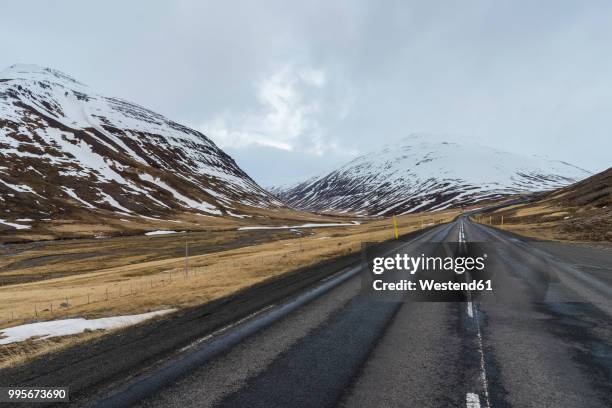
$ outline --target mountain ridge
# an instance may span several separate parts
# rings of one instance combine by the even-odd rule
[[[172,212],[185,211],[208,216],[240,216],[239,212],[251,208],[278,208],[284,205],[261,187],[242,170],[233,159],[202,133],[180,124],[141,106],[118,98],[103,96],[70,76],[51,68],[19,64],[0,72],[0,220],[0,229],[11,229],[15,219],[52,219],[69,215],[78,218],[91,210],[122,215],[160,218]]]
[[[588,171],[564,162],[506,152],[477,144],[450,142],[423,134],[413,134],[392,145],[362,155],[330,172],[287,188],[274,190],[277,196],[296,208],[311,211],[329,213],[355,213],[363,215],[389,215],[428,210],[438,210],[542,190],[550,190],[565,186],[590,175]]]

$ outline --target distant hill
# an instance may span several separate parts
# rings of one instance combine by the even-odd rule
[[[450,207],[471,204],[481,201],[502,198],[506,196],[559,188],[589,176],[589,172],[567,163],[538,157],[518,155],[479,145],[449,142],[431,136],[418,134],[405,138],[401,142],[361,156],[331,172],[287,188],[274,189],[275,194],[294,207],[311,211],[341,213],[349,212],[366,215],[387,215],[429,210],[438,210]]]

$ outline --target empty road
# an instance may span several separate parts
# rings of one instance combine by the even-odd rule
[[[145,407],[185,406],[212,407],[407,407],[607,407],[612,406],[612,316],[611,312],[612,254],[609,250],[576,245],[531,242],[490,227],[473,223],[465,216],[452,223],[439,226],[412,239],[406,246],[430,242],[487,242],[488,258],[495,261],[496,299],[470,300],[469,295],[464,302],[386,302],[362,295],[359,275],[351,268],[331,280],[332,287],[314,295],[285,314],[275,317],[273,323],[257,326],[260,321],[283,305],[272,307],[219,334],[195,343],[179,357],[157,370],[135,379],[97,402],[100,407],[136,404]],[[200,361],[182,372],[190,360]],[[221,348],[221,353],[206,353],[212,348]]]

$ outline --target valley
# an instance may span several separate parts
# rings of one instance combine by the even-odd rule
[[[291,185],[264,189],[206,135],[137,104],[101,94],[59,70],[33,65],[12,65],[0,74],[0,383],[57,386],[70,384],[74,406],[302,406],[359,406],[363,400],[396,407],[415,397],[419,406],[525,406],[530,397],[541,407],[579,398],[585,389],[593,406],[606,406],[610,385],[593,378],[598,370],[609,370],[610,283],[612,170],[594,174],[572,164],[540,156],[524,155],[429,134],[413,134],[362,155],[319,176]],[[443,253],[452,278],[442,285],[435,280],[420,281],[423,292],[454,291],[452,302],[381,301],[367,296],[357,275],[366,271],[366,243],[381,257],[413,250],[424,261]],[[492,306],[473,297],[471,271],[465,269],[466,250],[489,244],[495,269],[485,271],[507,286],[494,294],[507,302]],[[607,332],[589,331],[577,335],[563,313],[569,302],[559,300],[560,293],[583,306],[583,322],[599,321]],[[605,352],[589,354],[586,367],[574,356],[575,351],[598,346]],[[535,393],[522,378],[523,371],[540,380],[546,392]],[[576,390],[557,378],[561,370],[581,384]],[[406,287],[380,281],[379,288],[401,292]],[[538,351],[552,344],[558,348],[557,354]],[[533,365],[535,354],[547,360]],[[413,364],[425,374],[414,376]]]
[[[91,318],[144,313],[157,310],[190,308],[223,298],[265,281],[276,279],[304,268],[340,257],[359,253],[364,242],[379,242],[394,238],[393,224],[386,218],[344,226],[322,223],[317,227],[298,227],[286,229],[251,229],[227,228],[213,232],[194,232],[162,235],[85,240],[66,240],[12,245],[5,247],[0,268],[0,329],[34,321],[79,317]],[[25,359],[99,336],[95,333],[28,342],[4,346],[7,351],[0,359],[0,364],[14,364]],[[423,213],[398,217],[398,230],[404,234],[450,221],[460,213],[456,209],[432,214]]]

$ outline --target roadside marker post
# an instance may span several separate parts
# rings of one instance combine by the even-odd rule
[[[395,237],[397,240],[399,236],[398,232],[397,221],[395,215],[393,217],[393,223],[394,229]]]

